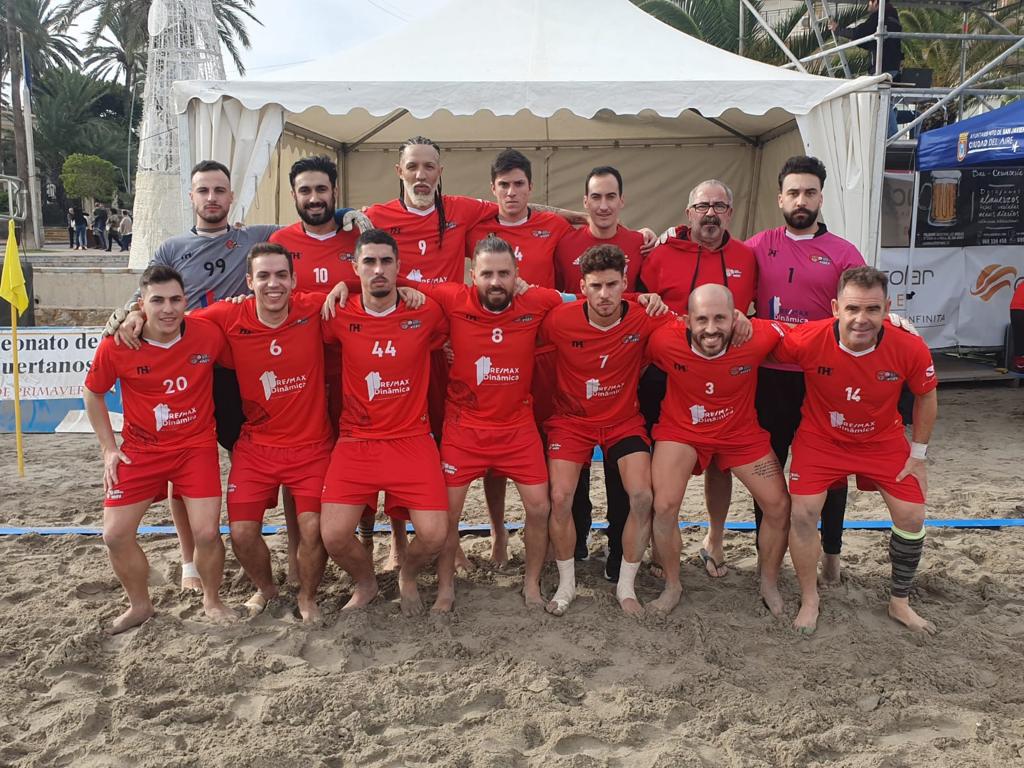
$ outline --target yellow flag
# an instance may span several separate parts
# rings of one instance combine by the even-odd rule
[[[7,245],[3,263],[2,276],[0,280],[0,296],[18,310],[19,316],[29,307],[29,299],[26,289],[26,284],[20,262],[16,238],[14,221],[10,219]]]

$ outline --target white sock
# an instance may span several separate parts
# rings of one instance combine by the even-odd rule
[[[189,578],[200,578],[200,575],[196,567],[193,562],[192,562],[182,564],[182,571],[181,575],[182,579]]]
[[[616,588],[616,597],[620,603],[627,599],[637,599],[635,594],[634,587],[635,579],[641,562],[631,563],[622,558],[618,582]]]
[[[574,600],[576,594],[575,589],[575,569],[574,558],[566,560],[556,560],[556,564],[559,574],[559,585],[552,599],[570,602]]]

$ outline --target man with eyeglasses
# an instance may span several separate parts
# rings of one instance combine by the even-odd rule
[[[737,314],[744,316],[753,301],[757,282],[757,264],[752,250],[740,240],[731,237],[728,230],[733,212],[733,193],[723,181],[711,179],[699,183],[690,191],[686,211],[688,225],[668,230],[665,242],[654,249],[645,259],[641,268],[639,290],[659,293],[669,308],[681,315],[686,315],[691,292],[700,285],[711,284],[724,285],[732,293]],[[709,531],[702,543],[700,555],[709,576],[717,579],[726,575],[724,548],[724,527],[731,495],[731,477],[712,465],[705,474],[705,492],[710,522]],[[639,388],[640,407],[649,431],[660,418],[661,404],[666,392],[666,373],[652,364],[644,373]],[[747,332],[734,332],[734,343],[739,344],[749,338],[749,323]]]

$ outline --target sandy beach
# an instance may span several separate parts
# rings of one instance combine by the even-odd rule
[[[204,620],[200,598],[180,593],[177,545],[171,537],[145,538],[157,616],[138,629],[110,638],[102,630],[125,604],[99,536],[7,536],[0,543],[0,765],[102,767],[448,766],[501,768],[524,766],[742,766],[944,767],[1024,765],[1024,529],[930,529],[912,601],[940,630],[932,637],[912,635],[887,618],[888,538],[883,531],[846,532],[843,584],[824,593],[818,633],[806,639],[770,616],[756,595],[753,535],[737,532],[726,537],[730,574],[719,581],[706,577],[696,556],[702,530],[684,530],[683,604],[667,617],[625,618],[602,574],[604,536],[594,534],[589,561],[577,565],[581,596],[562,619],[525,609],[519,596],[523,543],[512,536],[513,567],[500,571],[488,562],[489,539],[463,539],[476,569],[458,581],[458,607],[451,617],[402,618],[394,574],[381,577],[383,597],[364,612],[340,614],[351,584],[332,564],[321,591],[325,624],[309,629],[295,619],[293,592],[257,619],[217,627]],[[1024,392],[992,386],[941,390],[939,420],[930,451],[929,518],[1023,518],[1024,510]],[[93,435],[27,435],[28,478],[16,480],[13,435],[0,440],[0,525],[99,526],[102,517],[101,462]],[[883,519],[886,512],[879,496],[851,490],[848,519]],[[252,589],[229,552],[223,596],[238,609]],[[684,505],[683,519],[703,520],[701,483],[695,482]],[[790,617],[797,609],[796,581],[787,558],[782,581]],[[752,520],[749,497],[737,483],[731,520]],[[661,584],[643,568],[637,587],[642,601],[656,597]],[[466,520],[483,522],[486,517],[478,485],[467,503]],[[284,537],[269,538],[279,581],[284,581]],[[605,517],[599,469],[594,470],[595,519]],[[170,521],[163,503],[150,511],[146,525]],[[509,489],[509,519],[522,519],[517,495]],[[420,579],[426,599],[433,599],[433,574]],[[382,565],[387,541],[381,536],[375,554]],[[553,590],[556,573],[549,566],[544,589]]]

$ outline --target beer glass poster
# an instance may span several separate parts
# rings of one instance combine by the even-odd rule
[[[916,247],[1016,245],[1024,245],[1024,221],[1022,217],[1022,202],[1024,198],[1024,167],[922,171],[919,191]]]

